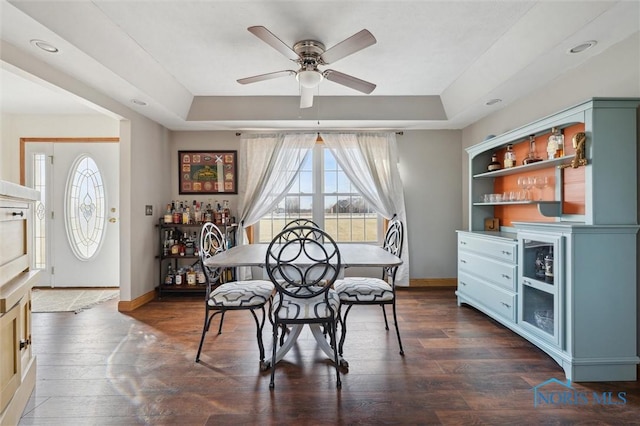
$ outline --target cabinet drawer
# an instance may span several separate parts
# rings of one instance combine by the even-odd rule
[[[493,257],[497,259],[513,263],[515,263],[517,258],[517,249],[516,242],[502,241],[486,238],[481,238],[475,237],[469,234],[458,233],[458,245],[459,249],[469,250],[477,252],[484,255]]]
[[[485,282],[464,272],[459,272],[458,277],[458,291],[474,299],[491,311],[513,322],[516,320],[515,298],[515,294],[507,291]]]
[[[516,291],[517,279],[517,269],[516,265],[495,260],[472,253],[465,250],[458,251],[458,265],[459,269],[470,273],[485,279],[499,286],[512,291]]]

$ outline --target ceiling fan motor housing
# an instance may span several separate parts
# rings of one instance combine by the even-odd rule
[[[322,65],[323,63],[321,56],[325,51],[325,46],[321,42],[314,40],[304,40],[296,43],[293,47],[294,52],[300,57],[299,62],[302,67],[307,70],[315,70],[318,65]]]

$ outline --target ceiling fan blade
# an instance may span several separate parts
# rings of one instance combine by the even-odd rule
[[[284,70],[275,72],[258,75],[240,79],[237,80],[238,83],[243,84],[255,83],[256,82],[273,79],[282,77],[287,76],[295,75],[297,73],[292,70]]]
[[[314,89],[301,86],[301,88],[300,108],[309,108],[313,106]]]
[[[377,86],[374,84],[357,78],[334,70],[326,70],[322,73],[326,79],[345,86],[361,92],[366,94],[370,94]]]
[[[297,61],[300,57],[291,48],[267,29],[263,26],[253,26],[248,28],[248,32],[249,31],[256,36],[279,52],[289,59],[293,61]]]
[[[364,29],[330,48],[321,55],[324,64],[329,64],[345,57],[376,43],[375,38],[368,30]]]

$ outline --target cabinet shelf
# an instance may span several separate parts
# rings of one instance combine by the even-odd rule
[[[533,278],[527,277],[523,277],[522,282],[523,286],[528,286],[526,287],[534,288],[545,293],[554,294],[555,292],[553,283],[538,280]]]
[[[569,162],[576,156],[572,154],[558,158],[540,161],[540,162],[508,168],[489,172],[485,172],[473,175],[473,179],[492,178],[538,170],[547,168],[558,165],[570,163]]]
[[[537,205],[539,213],[546,217],[557,217],[561,216],[562,203],[559,201],[510,201],[508,202],[501,202],[487,203],[481,202],[473,203],[474,206],[497,206],[504,205],[502,206],[515,205]]]

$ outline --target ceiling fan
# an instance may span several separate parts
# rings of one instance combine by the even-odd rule
[[[263,26],[253,26],[248,28],[250,32],[275,49],[289,59],[299,65],[299,70],[283,70],[236,80],[241,84],[247,84],[287,76],[295,75],[300,85],[301,95],[300,108],[310,108],[313,104],[314,89],[325,79],[348,87],[369,95],[377,85],[331,69],[321,71],[318,66],[327,65],[363,49],[376,43],[376,39],[368,30],[364,29],[330,48],[325,50],[324,44],[315,40],[303,40],[296,43],[291,48]]]

